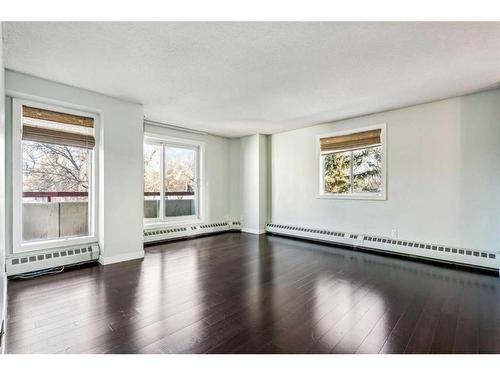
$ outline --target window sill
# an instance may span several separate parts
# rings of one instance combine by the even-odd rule
[[[365,200],[382,201],[386,201],[387,199],[386,195],[384,194],[380,195],[362,194],[356,195],[358,194],[319,194],[315,197],[318,199],[325,199],[348,200]]]
[[[57,239],[44,241],[30,242],[22,244],[13,250],[14,254],[36,251],[45,250],[50,250],[55,248],[59,248],[71,246],[87,245],[88,244],[97,242],[97,238],[94,236],[85,236],[83,237],[69,238],[61,239]]]

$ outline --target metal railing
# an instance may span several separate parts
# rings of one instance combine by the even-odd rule
[[[88,213],[88,192],[54,192],[40,191],[38,192],[23,192],[23,198],[43,198],[47,200],[35,201],[23,200],[23,240],[35,240],[84,235],[88,234]],[[165,203],[165,215],[169,217],[194,215],[195,211],[194,192],[170,192],[165,192],[165,199],[169,201]],[[160,200],[146,197],[160,197],[160,192],[144,192],[144,217],[149,218],[158,217]],[[59,201],[54,198],[85,198],[66,201]]]
[[[195,196],[193,195],[196,193],[187,191],[177,192],[173,192],[168,191],[164,192],[165,197],[166,196]],[[144,192],[144,196],[160,196],[160,192]]]
[[[59,197],[87,197],[89,193],[85,192],[48,192],[43,191],[39,192],[23,192],[23,198],[47,198],[47,202],[51,202],[52,198]]]
[[[54,192],[40,191],[38,192],[23,192],[23,198],[47,198],[47,202],[52,202],[52,198],[61,197],[88,197],[88,192]],[[163,194],[166,196],[194,196],[194,192],[188,192],[184,191],[180,192],[173,192],[167,191]],[[160,196],[160,192],[144,192],[144,196]]]

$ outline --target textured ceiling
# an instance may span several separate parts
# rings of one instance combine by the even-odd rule
[[[117,97],[142,103],[147,118],[227,136],[238,136],[257,133],[269,134],[310,125],[439,99],[475,91],[497,84],[500,80],[500,23],[194,23],[4,23],[6,68]]]

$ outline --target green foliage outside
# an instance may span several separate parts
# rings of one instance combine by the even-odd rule
[[[324,155],[323,159],[325,175],[324,176],[324,189],[326,193],[344,194],[353,192],[356,193],[377,193],[381,191],[382,175],[382,150],[380,146],[357,150],[333,153]],[[352,182],[351,179],[351,162],[352,164]]]

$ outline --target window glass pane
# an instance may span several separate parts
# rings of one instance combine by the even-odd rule
[[[171,217],[188,216],[197,215],[198,206],[197,201],[198,196],[196,182],[198,148],[188,148],[172,146],[169,145],[165,147],[165,217]]]
[[[144,218],[158,218],[160,209],[160,193],[161,179],[160,174],[161,168],[160,164],[161,156],[161,145],[144,144]]]
[[[380,193],[382,184],[382,151],[381,146],[367,148],[353,151],[353,155],[352,159],[353,165],[353,192],[358,193]]]
[[[350,192],[350,151],[346,152],[340,152],[323,155],[324,179],[324,193],[331,193],[342,194]]]
[[[22,240],[27,241],[89,235],[89,182],[91,155],[91,150],[84,148],[27,141],[22,141],[23,172],[22,188],[23,192],[22,205]]]

